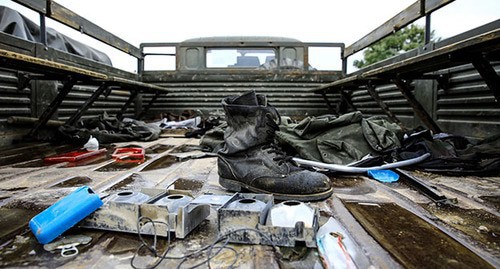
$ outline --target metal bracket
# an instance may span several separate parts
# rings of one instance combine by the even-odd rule
[[[408,172],[404,170],[396,168],[397,173],[402,177],[402,179],[411,185],[416,188],[438,205],[449,203],[456,203],[456,199],[452,199],[448,198],[435,188],[429,185],[420,179],[412,175]]]
[[[406,129],[403,125],[402,123],[383,101],[380,96],[376,91],[375,87],[372,82],[373,81],[368,81],[367,85],[367,90],[370,95],[373,99],[387,116],[394,122],[400,126],[401,128]]]
[[[32,79],[28,73],[22,72],[18,72],[17,75],[18,82],[17,89],[19,91],[29,87]]]
[[[82,114],[86,112],[90,107],[98,98],[105,90],[109,88],[108,84],[104,81],[94,92],[74,114],[67,120],[65,124],[69,125],[73,125],[81,118]]]
[[[109,97],[109,96],[111,93],[113,89],[113,87],[107,87],[104,92],[104,95],[106,98]]]
[[[134,90],[135,91],[130,91],[130,95],[128,100],[127,101],[123,106],[121,109],[121,110],[116,116],[117,119],[122,120],[123,118],[123,116],[127,109],[135,99],[138,95],[138,91]]]
[[[435,78],[438,84],[438,88],[445,90],[445,91],[450,88],[450,74],[440,74]]]
[[[334,108],[331,103],[328,99],[327,94],[326,96],[326,91],[322,91],[321,94],[326,103],[327,107],[333,112],[337,115],[339,115],[339,107],[337,107],[337,109]]]
[[[417,100],[411,91],[409,84],[401,79],[392,80],[408,102],[412,108],[415,113],[429,129],[435,133],[440,133],[442,132],[440,128],[437,124]]]
[[[47,75],[34,74],[26,72],[21,72],[20,70],[17,74],[18,83],[17,87],[18,91],[20,91],[24,89],[29,87],[32,80],[58,80],[58,78],[53,76]]]
[[[76,84],[77,80],[71,77],[67,81],[63,83],[63,87],[62,88],[54,99],[45,110],[39,118],[32,130],[28,133],[27,137],[32,137],[36,135],[40,128],[44,126],[57,110],[65,98],[71,90],[75,84]]]
[[[144,108],[143,109],[137,118],[139,120],[145,115],[146,115],[149,110],[160,95],[160,92],[158,91],[156,91],[155,94],[146,107]]]
[[[410,79],[429,80],[436,80],[438,83],[438,87],[444,90],[446,90],[449,88],[449,84],[450,74],[448,73],[442,73],[440,74],[425,74],[412,77],[406,77],[405,75],[405,79]]]
[[[352,101],[352,91],[344,90],[342,89],[339,91],[341,96],[341,100],[339,103],[338,109],[339,113],[346,112],[348,111],[348,107],[349,107],[353,110],[357,110],[353,102]],[[344,103],[345,105],[345,106],[343,105]]]
[[[478,57],[473,59],[472,63],[475,68],[479,73],[484,80],[488,87],[491,91],[495,98],[497,105],[500,105],[500,77],[492,66],[487,60],[482,57]]]

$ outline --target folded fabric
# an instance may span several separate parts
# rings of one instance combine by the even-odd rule
[[[301,158],[328,163],[339,164],[348,164],[359,160],[368,154],[377,155],[382,152],[400,147],[400,140],[403,135],[401,128],[396,124],[389,121],[381,117],[372,117],[364,120],[362,113],[358,111],[342,115],[338,117],[331,115],[325,115],[317,117],[308,117],[297,124],[280,125],[280,131],[276,133],[276,137],[280,144],[285,148],[294,150]]]
[[[160,135],[161,129],[157,126],[153,124],[149,124],[142,121],[126,118],[122,120],[117,119],[116,117],[108,116],[106,112],[99,116],[81,121],[75,126],[62,125],[58,130],[63,139],[69,141],[73,144],[82,145],[88,141],[91,136],[95,137],[100,143],[105,144],[118,142],[137,141],[150,141],[158,139]]]

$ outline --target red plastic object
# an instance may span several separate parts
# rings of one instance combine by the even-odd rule
[[[143,161],[145,157],[145,150],[142,148],[117,148],[112,155],[112,159],[113,158],[117,160],[122,160],[126,159],[131,160],[141,160]]]
[[[104,148],[94,151],[89,151],[85,150],[73,151],[71,152],[44,158],[45,163],[46,162],[52,163],[69,162],[76,162],[90,157],[93,156],[99,155],[104,153],[108,150]]]

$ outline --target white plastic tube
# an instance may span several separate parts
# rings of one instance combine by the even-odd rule
[[[426,159],[432,154],[426,153],[421,156],[415,158],[397,162],[385,164],[380,166],[368,167],[353,167],[344,165],[332,164],[302,159],[300,158],[292,158],[297,164],[304,165],[312,166],[326,169],[334,171],[349,173],[363,173],[369,170],[379,170],[397,168],[412,165],[421,162]]]

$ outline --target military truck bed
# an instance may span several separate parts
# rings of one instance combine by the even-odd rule
[[[175,137],[165,137],[152,142],[118,143],[114,146],[140,146],[146,148],[146,161],[139,165],[117,165],[109,156],[114,148],[108,148],[108,154],[90,163],[70,167],[65,163],[44,165],[41,156],[71,150],[67,147],[54,147],[47,144],[32,144],[4,150],[3,165],[0,170],[0,224],[1,230],[0,267],[81,268],[129,268],[130,262],[141,242],[136,234],[106,231],[75,227],[64,235],[84,235],[92,237],[90,244],[78,246],[79,254],[72,257],[61,257],[59,251],[47,252],[27,227],[29,219],[79,186],[88,185],[100,194],[123,190],[139,191],[143,188],[165,188],[190,191],[195,197],[204,194],[230,194],[218,184],[216,157],[176,160],[173,156],[183,157],[202,154],[197,148],[200,140]],[[442,193],[449,200],[435,203],[420,190],[401,180],[396,183],[381,183],[362,175],[348,175],[330,174],[335,193],[327,200],[309,203],[320,211],[320,224],[324,224],[330,217],[335,217],[348,232],[347,236],[355,242],[359,253],[358,266],[365,268],[371,265],[377,268],[433,268],[445,265],[458,268],[494,268],[499,266],[499,223],[498,204],[500,177],[452,177],[414,171],[409,172]],[[228,244],[239,254],[226,250],[210,262],[213,268],[224,268],[235,262],[234,266],[240,268],[321,268],[317,249],[300,246],[293,248],[281,247],[278,255],[271,246],[239,244]],[[217,211],[213,206],[208,217],[184,239],[173,238],[170,243],[169,255],[176,256],[192,252],[212,243],[218,236]],[[140,253],[133,263],[142,268],[156,261],[150,254]],[[188,259],[182,264],[182,268],[193,266],[207,258],[203,256]],[[164,259],[159,267],[173,268],[179,265],[179,259]],[[167,238],[158,238],[159,252],[166,248]],[[15,156],[18,161],[8,160],[9,156]],[[146,240],[152,240],[152,236],[146,236]]]
[[[76,150],[74,146],[39,142],[55,140],[55,125],[76,126],[80,119],[88,119],[106,113],[117,118],[158,119],[169,113],[198,112],[206,118],[213,113],[220,115],[222,98],[251,90],[265,94],[282,115],[298,118],[328,114],[341,115],[351,111],[361,111],[364,116],[385,116],[409,129],[425,126],[436,134],[443,132],[476,140],[498,134],[500,129],[499,20],[437,42],[431,42],[430,37],[418,48],[347,74],[347,58],[420,18],[426,17],[426,32],[431,33],[430,14],[454,1],[450,0],[417,1],[347,48],[343,43],[310,43],[288,38],[264,37],[222,37],[192,39],[177,43],[141,43],[139,49],[54,1],[13,0],[40,15],[40,26],[29,31],[40,32],[39,40],[26,40],[7,32],[0,32],[0,176],[0,268],[71,268],[150,268],[158,261],[161,268],[322,268],[318,250],[298,241],[294,247],[228,243],[208,264],[207,252],[184,259],[178,258],[200,250],[209,250],[219,235],[218,206],[211,206],[209,215],[184,238],[157,238],[157,250],[160,254],[169,249],[167,257],[161,261],[144,247],[138,234],[83,228],[79,223],[63,235],[73,237],[73,242],[91,238],[90,243],[77,246],[79,254],[68,257],[62,256],[60,250],[45,250],[28,227],[29,220],[80,186],[89,186],[102,197],[121,191],[156,189],[189,194],[195,197],[233,195],[218,184],[217,157],[202,155],[198,139],[187,139],[182,135],[162,134],[160,139],[149,142],[131,142],[106,145],[107,153],[74,163],[47,163],[43,158]],[[358,268],[500,268],[499,177],[449,176],[404,169],[398,172],[407,175],[394,183],[381,183],[361,174],[344,174],[322,171],[330,177],[335,192],[327,200],[307,203],[318,211],[320,227],[332,217],[346,230],[334,236],[343,242]],[[137,72],[132,73],[52,47],[48,39],[45,18],[54,20],[130,55],[137,60]],[[241,54],[272,51],[277,61],[276,69],[266,69],[267,65],[241,68],[209,66],[206,61],[209,51],[230,48]],[[336,70],[315,70],[309,67],[309,48],[329,48],[337,52],[341,67]],[[143,147],[146,151],[145,162],[116,162],[110,157],[117,147]],[[175,70],[146,69],[149,56],[175,56]],[[175,53],[150,53],[158,48],[174,49]],[[126,225],[135,225],[135,216],[129,217]],[[155,240],[149,235],[142,238],[150,244]],[[296,60],[296,65],[288,65],[287,58]]]

